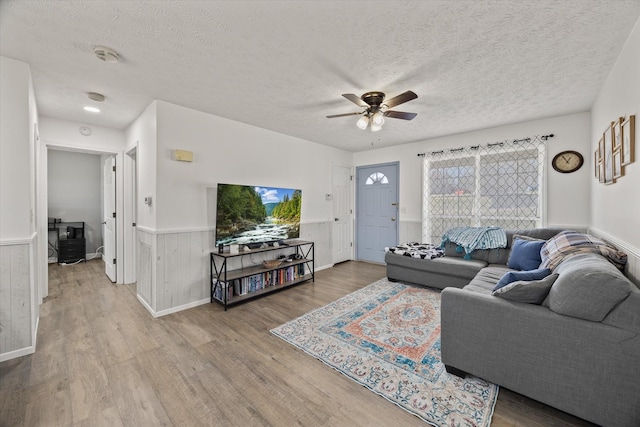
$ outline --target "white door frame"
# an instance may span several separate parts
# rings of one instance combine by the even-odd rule
[[[116,260],[117,284],[125,283],[122,280],[124,276],[124,261],[122,256],[124,248],[124,229],[123,217],[120,213],[124,211],[124,187],[123,182],[124,168],[119,166],[123,164],[124,153],[113,149],[97,147],[90,149],[83,147],[45,141],[43,140],[47,150],[56,150],[103,155],[115,155],[117,168],[116,171],[116,182],[117,186],[116,195]],[[44,195],[48,194],[48,179],[38,180],[40,194]],[[47,216],[43,215],[39,215],[40,219],[39,230],[48,229]],[[39,261],[47,265],[48,259],[46,252],[41,251],[39,255]],[[43,295],[48,295],[48,277],[45,277],[46,281],[43,285],[47,290]],[[47,205],[45,210],[49,210]]]
[[[129,194],[125,195],[126,199],[124,206],[123,221],[127,229],[124,233],[125,238],[124,247],[124,283],[132,283],[137,282],[137,229],[135,224],[137,223],[137,188],[138,184],[137,163],[137,156],[138,146],[136,143],[133,147],[126,151],[124,158],[124,186],[130,190]]]

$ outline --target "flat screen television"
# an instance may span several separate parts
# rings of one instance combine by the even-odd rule
[[[301,201],[301,190],[297,189],[229,184],[218,183],[217,188],[216,213],[216,246],[233,244],[246,245],[251,245],[274,242],[299,237],[300,227]]]

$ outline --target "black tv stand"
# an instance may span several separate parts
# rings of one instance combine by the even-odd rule
[[[262,247],[257,249],[248,249],[234,253],[226,253],[210,252],[210,272],[211,302],[215,301],[223,305],[226,311],[228,306],[235,304],[295,285],[309,280],[314,281],[314,243],[310,241],[298,240],[291,240],[287,245]],[[228,260],[235,258],[251,257],[259,253],[267,253],[272,260],[280,255],[286,255],[286,259],[274,266],[269,266],[262,263],[232,270],[228,270]],[[284,254],[275,252],[283,249],[288,252]]]

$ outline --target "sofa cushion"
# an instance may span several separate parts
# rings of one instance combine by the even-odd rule
[[[532,270],[536,269],[540,266],[541,260],[540,250],[547,241],[541,240],[532,240],[529,238],[523,238],[515,235],[507,265],[510,268],[518,270]]]
[[[541,304],[547,296],[551,287],[559,275],[557,274],[552,274],[540,280],[528,281],[516,281],[511,283],[492,292],[492,295],[508,300],[517,302],[535,304]]]
[[[477,274],[463,289],[490,295],[497,282],[506,272],[510,271],[505,265],[491,265],[480,270]]]
[[[640,335],[640,289],[634,288],[627,298],[626,298],[613,309],[605,318],[602,323],[622,329],[630,330]]]
[[[495,286],[493,290],[495,291],[507,285],[516,281],[529,281],[540,280],[550,275],[552,270],[546,269],[534,269],[536,270],[520,271],[510,271],[504,274],[500,279]]]
[[[560,275],[553,285],[545,302],[548,307],[556,313],[593,321],[602,321],[615,306],[629,295],[633,285],[617,268],[601,255],[591,253],[577,254],[564,259],[554,271]]]

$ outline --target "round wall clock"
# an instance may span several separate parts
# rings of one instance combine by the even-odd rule
[[[552,167],[557,171],[561,173],[568,173],[575,172],[583,166],[584,161],[583,157],[580,153],[575,151],[567,150],[559,153],[553,158],[552,163]]]

